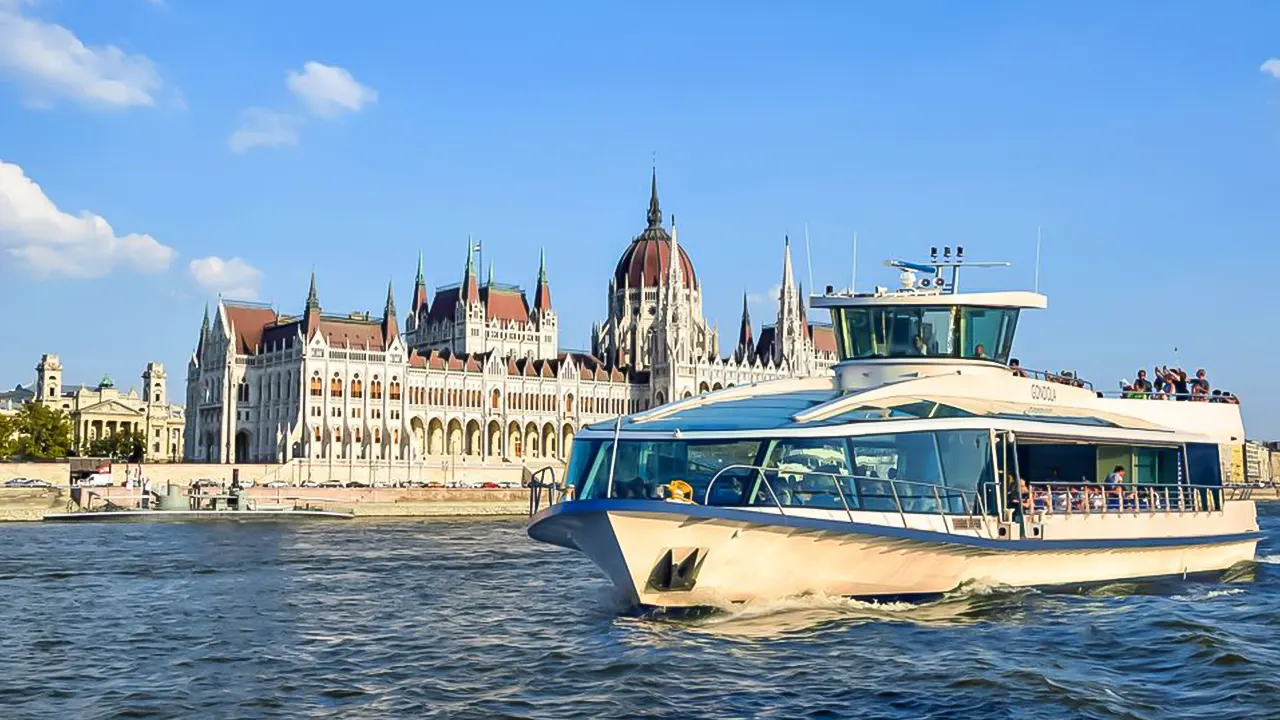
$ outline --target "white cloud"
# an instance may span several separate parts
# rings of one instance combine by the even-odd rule
[[[296,117],[265,108],[250,108],[242,113],[240,127],[229,137],[229,146],[234,153],[242,153],[254,147],[271,147],[294,146],[298,143],[297,127],[300,120]]]
[[[160,243],[150,235],[133,233],[119,237],[102,216],[85,211],[76,216],[61,211],[45,194],[39,185],[25,175],[22,167],[0,160],[0,264],[13,265],[39,278],[54,277],[100,277],[119,269],[130,269],[143,273],[162,273],[177,254],[175,250]]]
[[[1276,78],[1280,78],[1280,58],[1276,58],[1272,57],[1265,61],[1260,67],[1260,71],[1267,73]]]
[[[252,300],[257,298],[262,276],[262,272],[239,257],[234,257],[227,260],[214,256],[191,260],[189,270],[194,280],[207,292],[220,294],[229,298]]]
[[[765,293],[748,293],[747,298],[749,308],[761,311],[764,315],[763,322],[767,323],[777,316],[781,287],[781,283],[772,285]]]
[[[303,72],[289,71],[287,78],[287,85],[290,91],[302,101],[313,114],[323,117],[335,117],[344,111],[359,112],[364,105],[376,102],[378,97],[377,91],[361,84],[346,69],[309,60],[304,66]]]
[[[57,98],[68,98],[90,105],[113,107],[155,106],[155,94],[162,82],[152,61],[140,54],[129,54],[115,45],[88,47],[66,27],[22,15],[19,9],[21,2],[0,0],[0,73],[13,78],[26,88],[30,105],[47,107]]]

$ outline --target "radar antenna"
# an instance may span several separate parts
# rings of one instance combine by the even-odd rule
[[[905,289],[928,288],[932,285],[940,293],[957,293],[959,286],[959,274],[962,267],[982,268],[1011,266],[1009,262],[989,261],[969,261],[964,259],[964,246],[955,246],[953,255],[951,246],[943,246],[940,259],[937,246],[930,247],[930,260],[927,264],[896,259],[885,261],[886,266],[900,270],[900,277]],[[915,277],[917,273],[933,276],[931,281],[928,277],[917,282]],[[949,283],[942,275],[946,269],[951,270]]]

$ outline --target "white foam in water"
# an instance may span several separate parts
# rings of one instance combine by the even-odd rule
[[[1256,562],[1276,565],[1280,565],[1280,554],[1273,554],[1271,555],[1266,555],[1257,557]]]

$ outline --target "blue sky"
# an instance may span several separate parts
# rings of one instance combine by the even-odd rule
[[[0,302],[6,310],[0,384],[28,383],[41,352],[60,353],[70,381],[94,382],[106,372],[127,386],[149,360],[161,360],[180,388],[205,301],[221,289],[300,309],[313,267],[326,311],[380,310],[389,277],[405,310],[419,250],[432,285],[459,280],[469,232],[482,241],[499,280],[531,285],[544,246],[564,346],[586,347],[591,323],[603,317],[607,277],[629,240],[644,224],[651,159],[656,153],[663,209],[678,216],[681,238],[703,282],[706,314],[734,337],[744,291],[752,294],[756,323],[771,313],[766,295],[779,279],[782,236],[791,233],[800,277],[808,279],[802,236],[809,224],[815,284],[848,284],[853,232],[860,236],[860,285],[894,281],[879,261],[946,244],[964,244],[971,257],[1013,261],[1013,269],[970,275],[970,287],[1031,286],[1037,225],[1044,229],[1042,284],[1050,310],[1024,318],[1015,351],[1029,367],[1071,368],[1107,387],[1158,361],[1206,367],[1214,384],[1242,395],[1251,437],[1280,438],[1280,391],[1268,368],[1278,345],[1272,319],[1280,206],[1273,200],[1280,149],[1280,61],[1280,6],[1263,3],[881,3],[455,3],[220,0],[0,0]]]

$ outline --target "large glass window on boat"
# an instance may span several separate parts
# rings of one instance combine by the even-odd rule
[[[858,507],[849,460],[848,445],[844,438],[798,438],[781,440],[773,443],[765,464],[768,487],[754,488],[754,504],[773,504],[775,494],[779,505],[799,505],[842,510],[847,502],[850,507]],[[716,504],[718,500],[727,500],[727,504],[743,504],[755,478],[749,472],[745,477],[732,479],[724,492],[719,488],[723,481],[717,480],[710,502]],[[732,489],[738,489],[735,503]]]
[[[611,492],[608,469],[613,461],[613,440],[576,440],[567,477],[578,498],[658,499],[665,496],[661,488],[676,479],[692,485],[694,501],[719,506],[751,505],[906,512],[966,514],[975,510],[977,494],[993,481],[990,435],[986,430],[952,430],[852,437],[698,441],[648,440],[623,440],[619,443]]]
[[[940,307],[917,306],[862,306],[832,308],[838,352],[842,360],[884,358],[936,357],[953,358],[958,357],[988,359],[1006,363],[1010,354],[1019,311],[1011,308]]]
[[[580,440],[575,441],[567,477],[578,499],[594,499],[610,497],[622,499],[659,499],[664,496],[661,488],[674,480],[682,480],[693,487],[695,498],[701,501],[713,476],[722,469],[732,465],[755,465],[761,444],[760,440],[722,441],[623,440],[618,443],[615,464],[612,440]],[[612,492],[609,488],[611,464],[613,464]]]

